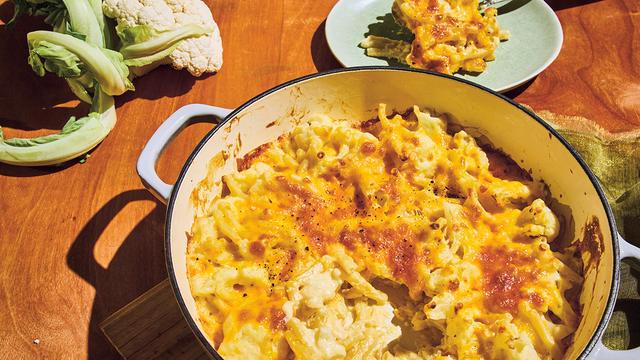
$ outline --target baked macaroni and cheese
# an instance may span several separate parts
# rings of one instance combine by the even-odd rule
[[[569,294],[578,292],[583,282],[580,257],[574,256],[574,250],[553,245],[560,232],[560,222],[547,205],[548,194],[543,184],[534,181],[516,165],[503,160],[500,167],[494,152],[487,154],[465,130],[455,131],[445,118],[417,108],[405,115],[387,116],[385,105],[380,105],[378,119],[366,121],[358,127],[324,116],[312,117],[275,141],[255,149],[237,163],[239,171],[223,177],[218,187],[209,176],[192,193],[193,204],[199,209],[189,237],[187,258],[188,276],[202,326],[224,359],[561,359],[579,322],[579,310]]]
[[[483,72],[486,68],[486,62],[495,59],[495,52],[501,41],[509,39],[509,33],[500,29],[496,17],[498,11],[494,8],[486,8],[482,14],[479,9],[479,0],[395,0],[393,7],[394,17],[414,34],[414,39],[410,45],[402,41],[373,36],[367,37],[361,44],[370,56],[393,58],[405,63],[412,67],[426,69],[448,74],[452,74],[461,70],[469,72]]]

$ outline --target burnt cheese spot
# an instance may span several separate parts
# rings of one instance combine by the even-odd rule
[[[243,157],[236,160],[237,166],[238,171],[243,171],[249,168],[255,161],[258,158],[268,149],[269,149],[272,143],[266,143],[268,144],[263,144],[252,150]]]
[[[249,248],[249,252],[255,256],[259,257],[263,256],[265,252],[265,248],[263,244],[259,241],[255,241],[251,243]]]
[[[521,300],[530,300],[537,301],[537,298],[531,299],[524,289],[526,285],[534,284],[539,275],[535,257],[528,255],[521,251],[509,249],[505,246],[483,246],[479,257],[479,261],[483,275],[483,291],[485,299],[485,305],[490,311],[498,313],[508,312],[514,314],[518,314],[518,305]]]
[[[447,36],[449,32],[449,28],[447,24],[443,23],[439,23],[434,25],[431,32],[433,38],[439,41],[443,39]]]
[[[285,262],[280,272],[279,276],[280,280],[285,281],[289,279],[291,277],[294,264],[294,262],[297,256],[297,252],[295,250],[289,249],[291,250],[287,250]]]
[[[270,308],[269,319],[270,328],[275,331],[282,331],[286,330],[285,314],[282,309],[278,308]]]
[[[599,220],[596,216],[592,216],[585,224],[582,238],[576,241],[576,245],[579,251],[589,255],[589,259],[587,265],[590,268],[598,266],[601,256],[604,251],[604,238],[600,227]]]
[[[376,149],[376,145],[370,142],[365,142],[361,145],[360,150],[363,154],[369,155],[374,153]]]

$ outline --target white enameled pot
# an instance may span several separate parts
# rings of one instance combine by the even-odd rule
[[[168,204],[165,234],[166,259],[170,281],[183,314],[192,330],[211,356],[219,358],[199,323],[186,272],[186,234],[190,231],[195,212],[190,203],[190,196],[196,185],[206,176],[210,160],[222,151],[228,152],[228,159],[216,165],[220,169],[214,173],[217,181],[222,175],[236,171],[236,159],[260,145],[271,141],[292,129],[310,114],[323,113],[337,119],[360,121],[376,117],[378,104],[384,101],[390,109],[403,111],[414,105],[448,114],[460,124],[486,136],[494,146],[502,150],[538,179],[544,179],[555,199],[571,209],[573,229],[568,229],[577,238],[582,237],[587,223],[595,218],[600,226],[588,237],[598,243],[590,248],[599,250],[591,256],[597,259],[585,274],[585,281],[580,299],[583,309],[583,316],[572,345],[567,352],[566,359],[640,359],[640,348],[624,351],[612,351],[602,345],[601,337],[611,316],[618,291],[620,259],[627,257],[640,258],[640,250],[626,242],[618,235],[611,210],[596,178],[573,148],[547,124],[526,108],[484,87],[453,77],[417,70],[386,67],[363,67],[344,69],[307,76],[285,83],[259,95],[234,110],[196,104],[183,107],[170,116],[153,135],[140,155],[137,166],[138,173],[146,187],[157,197]],[[175,185],[165,184],[154,171],[157,158],[170,140],[182,129],[200,115],[212,115],[222,120],[197,146],[184,165]]]

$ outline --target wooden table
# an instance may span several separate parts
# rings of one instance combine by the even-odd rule
[[[204,103],[233,108],[261,92],[285,81],[307,74],[339,67],[329,50],[324,37],[324,21],[335,1],[223,0],[209,3],[222,32],[225,64],[218,74],[194,80],[188,73],[163,68],[135,81],[136,91],[118,97],[118,124],[109,136],[93,153],[87,163],[55,168],[22,168],[0,165],[0,354],[0,358],[110,358],[118,356],[96,327],[100,321],[166,277],[163,250],[163,230],[165,207],[144,190],[135,172],[135,162],[145,142],[166,117],[181,106],[190,103]],[[536,79],[511,92],[510,96],[539,110],[549,110],[558,114],[583,116],[597,121],[599,125],[615,132],[640,128],[640,3],[636,0],[604,0],[600,1],[550,0],[564,27],[565,43],[558,59]],[[0,123],[8,136],[49,133],[61,127],[70,115],[85,115],[87,108],[77,105],[63,81],[52,76],[38,78],[26,63],[26,32],[45,27],[37,21],[25,19],[12,30],[0,26]],[[211,127],[203,124],[191,127],[180,135],[160,161],[159,172],[166,181],[172,181],[195,144]],[[0,0],[0,23],[8,21],[12,14],[13,4]]]

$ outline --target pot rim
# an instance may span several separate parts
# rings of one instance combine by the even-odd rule
[[[177,198],[177,194],[189,168],[206,143],[228,122],[241,112],[257,101],[273,93],[297,83],[338,73],[379,70],[386,71],[412,72],[445,78],[472,86],[489,93],[516,107],[541,125],[565,146],[580,165],[588,177],[596,191],[605,210],[611,234],[614,259],[611,285],[611,289],[604,312],[597,328],[589,341],[577,359],[585,359],[598,342],[607,326],[613,312],[619,286],[619,272],[620,260],[619,245],[615,221],[612,210],[599,182],[586,163],[579,154],[555,129],[526,107],[503,95],[486,87],[467,80],[448,75],[420,69],[396,67],[392,66],[360,66],[354,67],[335,69],[302,76],[285,82],[255,96],[236,108],[231,112],[198,143],[184,164],[179,174],[167,203],[164,246],[168,277],[174,294],[184,317],[195,336],[208,353],[218,360],[223,360],[203,333],[198,327],[197,321],[188,310],[179,288],[173,265],[171,247],[171,216]]]

